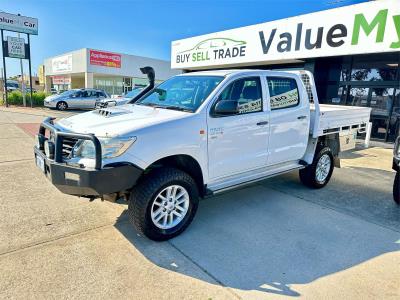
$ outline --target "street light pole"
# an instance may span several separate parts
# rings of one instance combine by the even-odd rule
[[[23,96],[23,106],[26,107],[26,91],[24,78],[23,63],[22,59],[20,59],[21,78],[22,98]],[[18,33],[18,38],[20,38],[20,33]]]
[[[5,97],[5,106],[8,107],[8,98],[7,83],[6,66],[6,64],[4,52],[4,42],[3,29],[1,29],[1,40],[2,46],[1,44],[2,49],[3,67],[3,81]]]

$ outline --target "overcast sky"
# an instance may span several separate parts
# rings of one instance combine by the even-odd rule
[[[37,73],[37,67],[46,58],[85,47],[170,60],[170,47],[171,41],[184,38],[283,18],[367,1],[363,0],[316,0],[312,1],[298,0],[187,0],[165,0],[151,1],[127,0],[123,1],[117,0],[84,0],[14,0],[6,1],[2,0],[0,7],[0,11],[34,17],[39,19],[39,36],[31,36],[31,49],[33,62],[32,73]],[[19,63],[18,59],[7,59],[7,76],[15,75],[20,73]],[[6,32],[5,36],[15,34]],[[27,61],[24,65],[27,71]]]

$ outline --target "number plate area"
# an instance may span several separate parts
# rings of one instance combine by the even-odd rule
[[[37,155],[36,156],[36,164],[39,169],[42,169],[40,170],[44,173],[46,173],[45,167],[45,163],[43,158]]]

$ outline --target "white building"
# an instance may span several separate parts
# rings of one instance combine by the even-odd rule
[[[147,77],[140,72],[139,67],[150,66],[154,68],[156,75],[156,82],[163,81],[174,75],[181,71],[171,70],[169,61],[162,60],[138,56],[84,48],[45,59],[44,63],[45,75],[45,84],[47,92],[52,88],[59,90],[65,90],[73,88],[97,88],[105,90],[108,94],[121,94],[126,92],[137,86],[142,86],[147,84]]]

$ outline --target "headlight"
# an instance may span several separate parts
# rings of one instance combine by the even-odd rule
[[[121,155],[136,141],[136,137],[120,137],[116,138],[98,138],[101,144],[102,152],[102,158],[111,158],[116,157]],[[93,142],[89,140],[81,140],[77,142],[72,151],[72,157],[84,158],[88,158],[95,159],[95,150]]]
[[[51,159],[54,159],[55,146],[54,143],[48,140],[45,140],[44,145],[44,151],[46,156]]]

